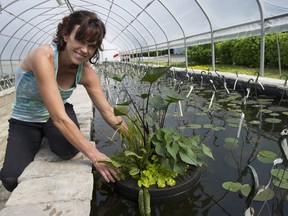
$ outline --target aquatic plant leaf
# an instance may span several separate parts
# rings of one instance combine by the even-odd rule
[[[263,150],[259,152],[260,155],[264,157],[271,158],[275,158],[276,159],[277,158],[277,154],[274,152],[266,150]]]
[[[183,130],[183,129],[187,129],[188,127],[184,125],[180,126],[179,125],[178,129]]]
[[[143,157],[138,155],[134,152],[130,151],[124,151],[124,153],[126,157],[133,156],[139,159],[142,159]]]
[[[157,146],[155,146],[155,151],[156,153],[164,158],[166,155],[166,150],[164,146],[159,143],[153,143]]]
[[[150,98],[149,105],[151,108],[154,108],[158,110],[166,110],[166,109],[169,105],[167,101],[163,99],[160,95],[155,95],[157,96],[152,96],[154,97]]]
[[[118,103],[117,106],[128,106],[134,101],[131,100],[127,100],[129,101],[126,101],[122,103]]]
[[[284,111],[286,112],[282,112],[283,115],[287,115],[288,117],[288,112]]]
[[[146,93],[142,93],[144,94],[137,95],[135,96],[141,97],[139,98],[145,99],[150,95]]]
[[[183,174],[185,173],[187,168],[187,164],[181,161],[180,161],[176,163],[174,163],[173,168],[173,172],[175,172],[179,174]]]
[[[121,164],[120,164],[114,160],[100,160],[96,162],[99,163],[104,163],[108,166],[116,168],[120,168],[121,166]]]
[[[232,150],[239,148],[239,144],[237,143],[226,143],[223,145],[225,149]]]
[[[204,154],[213,159],[214,159],[211,149],[209,148],[204,144],[202,144],[202,150]]]
[[[140,173],[140,169],[138,168],[132,168],[129,172],[130,175],[133,176],[134,176]]]
[[[229,126],[233,128],[238,128],[239,126],[239,124],[233,123],[228,123],[228,127]]]
[[[252,199],[255,201],[267,201],[273,199],[275,195],[275,192],[270,188],[265,189],[263,186],[263,190],[261,192],[257,193],[257,195]],[[245,196],[247,197],[249,194],[251,190],[251,186],[249,184],[246,184],[242,185],[241,189],[241,193]]]
[[[271,171],[271,175],[279,179],[282,179],[288,181],[288,170],[280,169],[272,169]]]
[[[189,124],[188,123],[187,128],[195,129],[198,129],[202,127],[200,124]]]
[[[194,151],[190,149],[186,149],[186,151],[181,150],[180,152],[179,150],[180,159],[181,157],[182,161],[186,162],[185,163],[198,166],[197,155],[193,152]]]
[[[166,145],[167,152],[176,160],[177,156],[177,154],[179,151],[179,145],[173,143],[173,142],[169,145]]]
[[[283,106],[271,106],[269,109],[275,112],[283,112],[288,111],[288,108]]]
[[[236,192],[240,190],[242,186],[243,185],[239,182],[238,182],[226,181],[228,182],[224,182],[222,185],[223,188],[227,190],[232,192]]]
[[[261,109],[260,112],[265,113],[272,113],[274,111],[267,109]]]
[[[211,128],[213,131],[217,131],[226,130],[226,128],[221,126],[214,126]]]
[[[107,77],[108,77],[116,81],[117,81],[121,82],[124,78],[126,75],[125,74],[123,75],[112,73],[107,73]]]
[[[279,116],[281,115],[277,113],[272,112],[274,113],[269,113],[269,115],[274,117]]]
[[[182,95],[183,94],[179,94],[175,91],[170,89],[166,91],[165,90],[165,95],[163,97],[169,104],[172,103],[178,102],[178,101],[186,99],[186,96]]]
[[[156,81],[162,76],[166,73],[167,73],[170,67],[158,67],[154,68],[151,68],[147,70],[145,74],[141,79],[141,81],[143,81],[147,82],[152,83]]]
[[[124,116],[122,115],[127,116],[128,114],[128,110],[126,106],[116,106],[118,107],[114,107],[114,115],[117,116]]]
[[[277,118],[265,118],[264,121],[270,123],[281,123],[282,120]]]
[[[227,137],[227,139],[226,137],[224,141],[227,143],[238,143],[239,140],[237,138],[231,137]]]
[[[248,122],[253,125],[257,125],[261,124],[261,122],[257,120],[253,120]]]
[[[158,118],[157,114],[153,112],[154,113],[148,113],[146,117],[146,122],[149,123],[147,124],[151,126],[155,125],[158,119]]]
[[[203,128],[210,129],[214,126],[211,124],[205,124],[204,123]]]
[[[273,161],[277,158],[277,154],[271,151],[264,150],[260,151],[257,155],[257,159],[262,162],[265,163],[273,163]]]
[[[278,179],[274,179],[273,182],[274,185],[280,188],[284,189],[288,189],[288,180],[285,180],[281,179],[283,180]]]
[[[239,124],[240,120],[240,116],[239,118],[230,118],[226,119],[226,122],[234,124]]]

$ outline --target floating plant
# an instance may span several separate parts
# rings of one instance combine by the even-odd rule
[[[276,117],[280,116],[280,114],[273,112],[268,114],[271,116]]]
[[[274,152],[266,150],[264,150],[260,151],[257,155],[257,159],[262,162],[265,163],[273,163],[273,161],[277,158],[277,154]]]
[[[253,120],[248,122],[253,125],[258,125],[262,123],[258,120]]]
[[[267,188],[263,186],[258,189],[258,193],[254,196],[253,200],[256,201],[267,201],[273,199],[275,195],[275,192],[270,188],[269,187]],[[241,188],[241,192],[244,196],[248,197],[248,196],[251,191],[251,186],[248,184],[244,184]]]
[[[200,124],[189,124],[185,127],[193,129],[198,129],[202,127]]]
[[[226,119],[226,121],[230,127],[233,127],[238,128],[240,122],[240,118],[230,118]]]
[[[236,192],[240,190],[242,186],[243,185],[239,182],[238,182],[226,181],[228,182],[224,182],[222,185],[223,188],[227,190],[232,192]]]
[[[231,150],[236,149],[239,147],[238,141],[240,141],[236,138],[228,137],[223,141],[225,141],[224,145],[223,145],[225,149]]]
[[[281,123],[282,120],[277,118],[265,118],[264,121],[269,123],[273,123],[278,124],[276,123]]]
[[[205,124],[204,123],[203,128],[210,129],[214,126],[211,124]]]
[[[260,112],[265,113],[272,113],[273,111],[269,109],[261,109]]]
[[[277,178],[273,180],[273,184],[278,187],[284,189],[288,189],[288,170],[282,169],[272,169],[271,171],[271,175]]]

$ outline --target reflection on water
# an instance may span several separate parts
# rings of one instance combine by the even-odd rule
[[[223,189],[222,184],[227,181],[238,182],[245,184],[251,184],[251,176],[247,167],[248,163],[254,167],[258,175],[260,185],[265,185],[269,182],[272,163],[261,162],[257,156],[261,150],[272,151],[281,157],[278,142],[281,131],[287,127],[287,110],[288,105],[286,101],[279,106],[277,99],[257,95],[257,99],[251,97],[243,107],[243,97],[247,92],[240,93],[231,90],[229,95],[224,91],[218,91],[211,109],[207,111],[213,91],[209,87],[205,89],[194,83],[194,89],[188,100],[182,103],[183,116],[179,116],[179,104],[172,105],[169,109],[169,115],[166,121],[166,126],[177,127],[184,135],[200,135],[203,142],[212,149],[215,160],[207,159],[207,167],[203,168],[202,175],[199,185],[184,199],[179,198],[168,203],[151,205],[152,215],[162,215],[168,216],[179,215],[184,216],[199,215],[242,215],[246,207],[245,198],[240,191],[234,192]],[[139,215],[138,204],[123,198],[114,191],[113,186],[96,181],[91,208],[91,216],[98,215]],[[253,201],[251,205],[255,210],[255,215],[288,215],[288,190],[276,188],[271,182],[270,186],[275,192],[275,197],[268,201]],[[95,117],[95,137],[98,141],[97,147],[110,156],[117,148],[116,145],[109,142],[107,138],[112,136],[113,132],[96,112]],[[239,138],[236,143],[228,140],[235,139],[239,130],[240,118],[242,111],[245,115]],[[172,79],[161,81],[161,87],[174,87]],[[189,83],[182,85],[182,93],[186,95],[189,91]],[[135,92],[137,87],[132,81],[129,85]],[[114,83],[110,83],[111,98],[113,98],[113,87]]]

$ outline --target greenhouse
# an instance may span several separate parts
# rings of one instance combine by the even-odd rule
[[[1,121],[0,150],[0,216],[9,215],[164,215],[288,215],[288,23],[288,0],[96,0],[0,0],[0,117]],[[24,129],[12,129],[24,122],[29,127],[34,123],[45,124],[50,122],[67,143],[81,153],[73,157],[59,156],[43,126],[38,149],[21,172],[11,174],[16,182],[10,190],[8,171],[17,159],[24,161],[25,147],[9,147],[9,160],[7,146],[25,133]],[[68,113],[67,103],[74,104],[75,120]],[[126,177],[114,183],[106,183],[114,176]],[[94,157],[99,151],[105,155],[100,159]],[[88,21],[81,21],[80,15],[90,17]],[[88,148],[88,142],[95,144]],[[33,141],[35,137],[27,137]]]

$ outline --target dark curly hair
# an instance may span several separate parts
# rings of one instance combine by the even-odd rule
[[[64,40],[64,36],[70,35],[76,25],[80,25],[80,26],[75,35],[75,39],[80,40],[78,41],[96,42],[96,47],[95,51],[93,55],[88,61],[92,64],[96,64],[99,58],[99,51],[103,51],[102,42],[104,38],[106,33],[106,29],[104,24],[96,14],[92,12],[84,10],[79,10],[81,11],[76,11],[67,16],[63,18],[61,23],[58,24],[58,26],[55,38],[54,37],[53,42],[57,44],[58,50],[65,50],[66,43]]]

